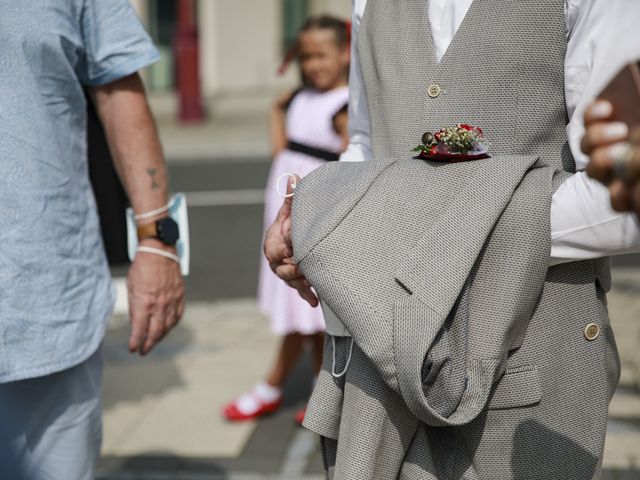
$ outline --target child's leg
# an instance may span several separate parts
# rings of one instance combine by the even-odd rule
[[[322,365],[324,345],[324,340],[325,336],[324,332],[320,332],[313,335],[306,337],[310,340],[312,348],[312,357],[314,372],[316,376],[319,374]]]
[[[223,414],[226,418],[233,421],[253,419],[275,411],[280,407],[282,395],[281,387],[297,361],[304,345],[304,336],[296,333],[284,336],[282,340],[273,366],[267,377],[266,381],[262,381],[255,385],[252,389],[224,407]]]
[[[302,351],[305,341],[305,337],[297,333],[292,333],[283,337],[274,365],[268,375],[266,380],[268,384],[274,387],[281,388],[283,384],[295,365]]]
[[[315,384],[315,378],[319,374],[322,364],[325,332],[320,332],[315,334],[305,336],[304,339],[311,347],[311,357],[314,374],[314,386]],[[303,423],[306,411],[306,405],[296,413],[294,418],[299,425]]]

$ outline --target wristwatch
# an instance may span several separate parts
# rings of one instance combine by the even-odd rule
[[[166,245],[170,246],[174,246],[179,238],[179,230],[178,225],[172,218],[168,217],[146,225],[138,226],[137,231],[138,241],[150,238],[154,238],[159,240]]]

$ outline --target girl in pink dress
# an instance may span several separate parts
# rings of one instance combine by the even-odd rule
[[[309,18],[298,35],[295,51],[301,73],[303,87],[280,97],[274,104],[271,115],[273,151],[274,159],[266,189],[264,224],[266,230],[274,221],[283,199],[277,192],[278,182],[280,191],[286,190],[286,178],[281,179],[283,174],[294,173],[302,177],[329,161],[336,161],[348,142],[347,120],[350,25],[331,16]],[[263,256],[260,273],[258,299],[261,310],[269,316],[273,333],[283,338],[274,364],[266,379],[254,386],[251,391],[242,395],[224,408],[223,415],[233,421],[253,419],[277,410],[281,404],[282,385],[298,360],[306,344],[310,344],[313,354],[314,368],[318,373],[321,363],[325,328],[321,308],[311,308],[296,292],[276,277]],[[304,415],[304,409],[296,414],[296,420],[301,422]]]

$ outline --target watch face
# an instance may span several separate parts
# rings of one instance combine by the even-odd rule
[[[157,224],[158,237],[161,241],[167,245],[175,245],[175,244],[179,238],[179,229],[177,223],[171,218],[166,218],[158,221]]]

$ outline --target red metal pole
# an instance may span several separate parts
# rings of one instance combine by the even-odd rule
[[[199,72],[199,48],[198,33],[196,21],[194,0],[177,0],[177,24],[175,36],[174,50],[176,62],[176,74],[179,97],[179,120],[184,123],[194,123],[202,121],[204,117]]]

